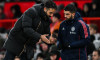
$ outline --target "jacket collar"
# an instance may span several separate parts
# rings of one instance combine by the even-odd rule
[[[39,16],[41,17],[41,19],[46,21],[50,23],[51,23],[51,20],[44,11],[43,8],[44,10],[44,4],[37,4],[33,6],[37,11]]]

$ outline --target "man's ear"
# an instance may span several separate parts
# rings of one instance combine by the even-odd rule
[[[73,16],[75,16],[75,13],[72,13]]]

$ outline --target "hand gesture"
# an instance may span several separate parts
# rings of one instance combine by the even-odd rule
[[[50,40],[50,44],[54,44],[55,43],[57,39],[53,37],[52,38],[52,34],[49,39]]]
[[[50,34],[43,34],[45,35],[41,35],[41,40],[48,44],[50,44],[50,41],[45,37],[49,35]]]

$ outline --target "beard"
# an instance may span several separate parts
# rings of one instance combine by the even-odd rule
[[[51,16],[46,13],[47,16],[50,17],[51,17]]]
[[[70,18],[68,18],[66,17],[67,22],[68,21],[72,19],[72,14]]]
[[[45,12],[48,17],[52,17],[51,16],[47,14],[48,10]]]

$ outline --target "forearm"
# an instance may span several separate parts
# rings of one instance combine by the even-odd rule
[[[29,27],[25,27],[24,29],[23,27],[24,32],[29,38],[33,38],[37,40],[39,40],[41,36],[42,35],[36,32],[36,31]]]
[[[70,42],[70,47],[73,48],[80,48],[84,47],[89,44],[90,40],[89,42],[89,38],[85,39],[82,39],[78,41],[71,43]]]

